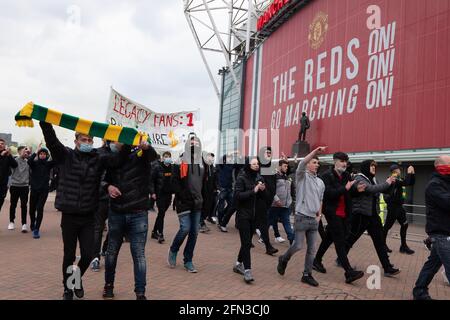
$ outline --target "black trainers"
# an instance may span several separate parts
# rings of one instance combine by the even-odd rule
[[[106,299],[112,299],[114,298],[114,294],[113,292],[114,288],[113,284],[105,284],[103,294],[103,298]]]
[[[147,299],[145,295],[146,294],[140,293],[136,293],[136,300],[147,300]]]
[[[271,255],[272,255],[278,252],[278,249],[277,249],[273,247],[268,247],[270,248],[266,249],[266,254]]]
[[[385,249],[387,253],[392,253],[393,251],[386,245],[385,244]]]
[[[322,263],[316,260],[314,260],[313,263],[313,270],[318,271],[316,272],[324,273],[325,275],[326,271],[326,270]]]
[[[284,260],[282,256],[281,255],[278,259],[278,261],[277,270],[280,275],[284,275],[287,267],[288,262]]]
[[[81,281],[80,283],[80,287],[79,289],[75,288],[73,289],[74,293],[77,298],[82,299],[84,296],[84,289]]]
[[[364,272],[355,270],[351,270],[345,273],[345,278],[346,278],[345,282],[349,284],[363,277],[364,276]]]
[[[399,251],[401,252],[399,253],[403,253],[406,254],[411,255],[415,253],[415,251],[411,249],[406,245],[407,246],[401,246]]]
[[[396,268],[395,268],[391,265],[390,264],[389,268],[385,269],[384,274],[385,277],[392,277],[400,273],[400,270]]]
[[[164,235],[163,234],[159,234],[158,237],[158,243],[162,244],[165,240],[164,237]]]
[[[301,282],[305,283],[311,286],[315,287],[319,286],[319,284],[312,276],[312,274],[306,274],[308,275],[303,275],[301,279]]]
[[[66,289],[63,294],[63,300],[73,300],[73,296],[74,294],[72,290]]]
[[[158,240],[158,233],[154,231],[152,231],[151,236],[152,239],[154,239]]]

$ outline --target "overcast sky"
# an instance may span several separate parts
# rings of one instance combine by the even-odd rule
[[[183,4],[181,0],[150,1],[146,0],[123,1],[51,0],[28,1],[24,0],[2,0],[0,15],[0,105],[2,113],[0,119],[0,132],[13,133],[13,140],[20,142],[41,139],[40,129],[19,128],[14,126],[14,114],[29,101],[73,115],[97,121],[104,121],[111,86],[124,95],[159,112],[172,112],[200,108],[203,130],[218,128],[219,103],[208,77],[183,13]],[[73,146],[73,132],[66,130],[57,130],[62,140]],[[206,143],[210,149],[216,147],[215,136]]]

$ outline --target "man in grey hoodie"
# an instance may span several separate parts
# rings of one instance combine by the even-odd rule
[[[316,243],[318,232],[319,221],[321,218],[322,204],[325,186],[322,180],[316,175],[319,167],[319,160],[317,156],[324,151],[326,147],[318,147],[309,154],[300,162],[296,172],[296,193],[295,222],[295,237],[293,243],[284,255],[280,256],[277,270],[280,275],[284,275],[288,262],[294,253],[302,249],[306,237],[307,248],[305,260],[305,267],[301,281],[312,286],[319,286],[317,282],[312,276],[312,271],[313,263],[316,251]]]
[[[8,226],[8,230],[14,230],[15,226],[14,222],[16,217],[16,208],[18,203],[19,197],[21,204],[21,212],[22,232],[24,233],[28,232],[27,221],[27,206],[28,202],[29,188],[30,168],[28,164],[28,159],[31,155],[31,151],[28,147],[24,146],[20,146],[18,149],[18,153],[19,155],[16,159],[18,166],[12,170],[11,178],[10,195],[11,195],[10,200],[10,222]]]
[[[203,204],[202,190],[205,179],[205,170],[202,158],[202,152],[201,141],[195,135],[190,137],[186,143],[184,152],[181,158],[181,164],[174,167],[173,178],[173,184],[176,200],[176,209],[180,224],[180,228],[175,237],[169,250],[168,263],[171,268],[175,268],[177,254],[186,237],[188,237],[184,252],[184,268],[191,273],[196,273],[197,271],[192,262],[195,247],[200,224],[201,212]]]

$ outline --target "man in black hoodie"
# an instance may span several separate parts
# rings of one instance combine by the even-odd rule
[[[216,198],[218,187],[218,181],[217,176],[216,169],[214,165],[214,153],[204,153],[205,157],[204,159],[205,173],[205,182],[203,186],[203,192],[202,190],[204,200],[203,204],[201,221],[200,222],[200,232],[209,232],[210,230],[204,221],[208,218],[209,221],[213,221],[212,219]]]
[[[431,239],[431,252],[420,273],[413,289],[413,296],[415,300],[431,300],[428,290],[428,286],[443,264],[447,278],[450,279],[450,156],[440,156],[435,162],[435,166],[436,172],[433,173],[432,177],[425,190],[426,214],[426,232]]]
[[[151,178],[157,183],[153,183],[156,190],[157,199],[156,201],[158,212],[155,222],[151,237],[157,240],[160,244],[165,241],[164,236],[164,222],[165,214],[172,202],[173,193],[174,193],[172,185],[173,173],[172,155],[169,151],[165,151],[162,156],[162,162],[160,162],[160,166],[154,174],[158,176]]]
[[[408,226],[408,222],[405,209],[403,207],[404,202],[403,187],[415,185],[415,175],[413,166],[408,167],[406,176],[404,180],[400,178],[401,171],[399,165],[395,164],[390,167],[391,176],[392,175],[396,176],[396,180],[384,195],[384,199],[387,205],[387,215],[384,227],[384,231],[385,243],[388,232],[396,221],[398,221],[400,225],[400,233],[401,241],[400,252],[411,255],[415,252],[409,248],[406,242],[406,237]],[[386,245],[386,249],[389,254],[392,250]]]
[[[42,148],[37,151],[39,152],[33,154],[28,161],[28,164],[31,170],[30,179],[30,187],[31,185],[29,216],[30,214],[30,228],[32,231],[34,239],[40,239],[40,234],[39,232],[43,217],[44,208],[49,192],[49,188],[50,172],[55,165],[55,161],[49,159],[49,154],[48,149]]]
[[[175,268],[176,262],[177,254],[186,237],[188,238],[183,254],[184,256],[184,268],[190,273],[198,273],[192,262],[199,229],[203,200],[202,191],[205,180],[205,170],[202,157],[202,148],[200,139],[194,135],[189,137],[186,142],[180,165],[175,166],[173,176],[173,187],[175,188],[176,200],[176,210],[180,224],[180,228],[174,238],[168,254],[168,263],[171,268]]]
[[[115,279],[115,271],[119,252],[125,235],[129,240],[131,252],[134,264],[135,292],[137,300],[146,300],[145,294],[146,284],[146,269],[145,246],[147,241],[148,223],[148,212],[150,208],[150,183],[151,161],[155,160],[158,153],[147,143],[142,143],[140,148],[136,149],[129,153],[127,161],[120,167],[112,169],[108,169],[105,176],[105,182],[104,187],[108,191],[110,199],[110,209],[108,219],[108,247],[106,256],[105,271],[105,283],[103,297],[107,299],[112,299],[114,295],[113,291]],[[114,143],[120,149],[124,148],[120,143]]]
[[[382,223],[379,214],[379,193],[386,191],[395,180],[395,177],[390,176],[384,183],[378,184],[375,177],[377,163],[372,160],[367,160],[362,162],[361,167],[361,172],[355,176],[355,183],[351,186],[352,204],[352,218],[350,232],[346,239],[347,256],[350,249],[366,230],[373,241],[379,259],[384,269],[384,276],[389,277],[399,274],[400,270],[395,268],[390,262],[385,246]],[[363,188],[359,187],[362,185],[366,186]]]
[[[16,168],[18,165],[16,161],[12,156],[9,149],[6,145],[6,141],[4,139],[0,139],[0,212],[4,201],[7,194],[8,188],[8,180],[11,173],[11,169]]]
[[[262,213],[265,213],[257,216],[256,227],[259,231],[261,239],[266,247],[266,254],[272,255],[278,252],[278,249],[274,248],[270,242],[269,234],[268,230],[269,226],[268,220],[269,210],[271,208],[274,197],[276,194],[276,168],[274,165],[272,168],[272,150],[270,146],[268,146],[260,149],[258,158],[260,162],[261,168],[261,175],[264,181],[266,189],[267,194],[266,201],[257,201],[257,210]]]

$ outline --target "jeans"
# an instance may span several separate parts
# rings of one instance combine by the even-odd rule
[[[401,246],[406,247],[406,238],[408,226],[408,222],[406,216],[406,212],[401,204],[393,204],[387,206],[387,215],[385,224],[383,229],[385,241],[387,237],[388,232],[392,227],[396,220],[398,221],[401,227],[400,228]]]
[[[115,280],[115,273],[118,255],[125,235],[130,240],[130,248],[133,260],[134,266],[135,293],[144,294],[146,286],[146,269],[145,246],[147,241],[148,225],[148,212],[144,211],[129,213],[118,213],[110,210],[108,218],[108,247],[105,260],[105,280],[106,284],[113,284]]]
[[[271,224],[275,233],[275,237],[279,237],[280,235],[278,231],[278,221],[280,218],[287,236],[289,241],[292,242],[294,239],[294,232],[291,226],[290,221],[290,208],[278,207],[271,207],[269,210],[269,227]]]
[[[347,223],[346,218],[339,217],[334,214],[329,214],[326,218],[328,222],[325,234],[320,245],[315,258],[317,261],[322,262],[322,259],[329,247],[334,241],[335,248],[338,258],[346,272],[350,271],[351,267],[347,257],[346,245],[345,242],[347,231]]]
[[[168,209],[169,208],[172,201],[172,194],[170,193],[161,193],[158,197],[156,202],[157,204],[158,212],[153,229],[154,234],[155,233],[157,232],[162,235],[163,234],[165,213]]]
[[[315,218],[300,214],[301,215],[295,214],[295,238],[293,243],[286,252],[281,258],[284,261],[289,261],[293,254],[302,249],[304,245],[305,238],[306,238],[307,248],[305,259],[304,275],[312,274],[312,268],[315,255],[317,236],[318,238],[318,222]]]
[[[346,239],[346,245],[347,255],[350,249],[366,230],[371,238],[377,253],[379,259],[382,265],[385,270],[390,268],[390,263],[388,255],[386,250],[384,238],[383,229],[380,217],[376,214],[372,214],[371,216],[367,216],[359,214],[357,214],[352,217],[351,227],[350,232]]]
[[[228,212],[228,208],[232,206],[233,200],[233,191],[230,187],[230,189],[221,189],[219,194],[218,211],[218,219],[220,224],[225,214],[225,201],[227,204],[227,210]]]
[[[78,214],[68,214],[62,213],[61,224],[64,251],[64,255],[62,268],[63,276],[63,284],[66,290],[68,289],[67,282],[68,278],[73,274],[67,270],[76,260],[76,253],[77,243],[79,240],[81,258],[78,263],[78,267],[80,271],[81,278],[89,266],[93,255],[94,225],[95,223],[93,214],[82,215]]]
[[[94,246],[94,257],[99,258],[100,258],[100,252],[102,244],[102,239],[103,233],[105,226],[106,221],[108,218],[109,204],[109,200],[100,200],[99,203],[98,209],[95,215],[95,223]]]
[[[430,254],[421,271],[416,282],[413,290],[413,294],[415,298],[422,298],[428,296],[428,287],[432,280],[435,274],[438,272],[442,265],[444,265],[445,272],[448,280],[450,277],[450,237],[445,236],[441,235],[429,235],[432,240],[432,248]]]
[[[11,194],[10,201],[10,222],[14,222],[15,221],[16,213],[16,209],[18,202],[18,201],[20,197],[21,207],[21,219],[22,225],[27,223],[27,207],[28,201],[29,187],[28,186],[24,187],[19,187],[11,186],[10,189],[10,196]]]
[[[175,237],[170,248],[170,252],[176,253],[178,252],[186,237],[188,237],[183,253],[184,257],[184,263],[192,262],[193,257],[199,229],[199,225],[200,221],[201,213],[200,211],[187,211],[178,214],[180,224],[180,228]]]

